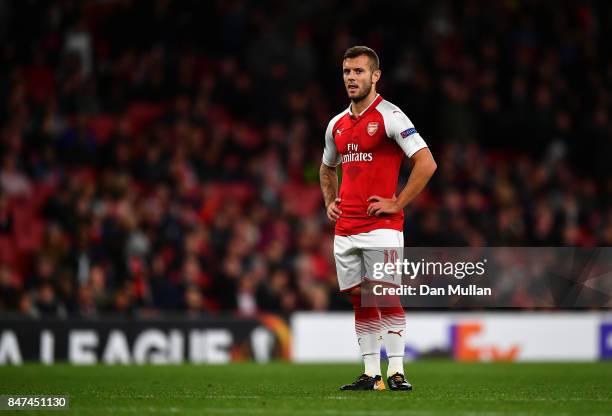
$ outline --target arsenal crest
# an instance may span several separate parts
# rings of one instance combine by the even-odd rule
[[[377,122],[369,122],[367,126],[367,131],[368,135],[373,136],[377,131],[379,127],[379,123]]]

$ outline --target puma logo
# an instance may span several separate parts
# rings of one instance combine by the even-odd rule
[[[361,343],[361,339],[363,338],[359,337],[358,340],[358,345],[362,344]]]
[[[403,332],[403,329],[402,329],[398,331],[396,331],[388,330],[387,334],[395,334],[401,337],[401,332]]]

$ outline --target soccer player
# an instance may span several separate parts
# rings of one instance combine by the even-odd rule
[[[385,390],[381,374],[380,355],[381,342],[384,342],[388,357],[387,382],[391,390],[411,390],[413,386],[405,379],[403,364],[405,341],[405,314],[397,296],[385,303],[367,307],[362,305],[362,295],[372,284],[372,276],[366,276],[366,270],[372,270],[372,261],[383,248],[395,248],[401,251],[403,244],[403,209],[423,190],[437,166],[427,146],[407,116],[396,106],[382,98],[375,90],[381,75],[378,56],[372,49],[364,46],[353,46],[345,52],[342,64],[344,84],[351,102],[348,108],[331,119],[325,132],[325,145],[320,172],[320,182],[329,219],[335,223],[334,254],[340,290],[349,294],[354,308],[356,334],[366,370],[355,382],[342,386],[340,390]],[[414,164],[406,184],[398,196],[395,195],[400,167],[405,154]],[[400,285],[399,276],[391,274],[383,281],[387,284]],[[342,163],[342,181],[339,195],[337,168]]]

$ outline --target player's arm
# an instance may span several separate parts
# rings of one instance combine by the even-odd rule
[[[372,203],[368,207],[368,214],[378,216],[382,214],[393,214],[401,211],[417,197],[424,188],[437,168],[437,165],[429,149],[426,147],[419,150],[412,156],[413,168],[406,184],[398,196],[393,198],[382,198],[376,195],[372,196],[367,200]]]
[[[336,221],[342,212],[339,207],[340,199],[337,197],[338,193],[338,176],[336,167],[327,166],[324,162],[320,167],[320,183],[326,208],[328,218],[332,221]]]
[[[394,214],[402,210],[415,199],[424,188],[437,168],[437,165],[425,142],[406,115],[395,107],[392,111],[386,111],[383,115],[385,119],[385,128],[389,137],[396,142],[413,163],[413,168],[406,184],[398,196],[391,198],[384,198],[374,194],[367,199],[370,203],[367,209],[368,215]]]
[[[325,137],[325,146],[319,173],[320,183],[328,218],[334,222],[338,219],[342,212],[339,207],[341,201],[338,197],[338,180],[337,167],[340,162],[340,155],[338,154],[334,139],[332,135],[333,119],[327,126]]]

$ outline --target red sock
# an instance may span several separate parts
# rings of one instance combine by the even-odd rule
[[[376,306],[370,307],[365,307],[361,306],[361,295],[352,294],[351,297],[351,302],[353,305],[355,316],[355,328],[358,337],[364,334],[378,333],[380,330],[380,316],[378,308]]]
[[[399,296],[386,296],[378,302],[381,319],[381,331],[385,347],[389,361],[387,375],[390,376],[396,373],[404,374],[403,363],[405,344],[405,315]]]
[[[381,324],[381,328],[385,333],[389,329],[393,330],[398,328],[403,329],[405,326],[405,314],[399,296],[385,296],[379,298],[378,305],[378,309],[380,313]]]
[[[364,373],[370,376],[374,376],[381,375],[380,360],[381,337],[380,332],[380,315],[377,307],[365,307],[361,306],[361,295],[351,295],[351,301],[354,307],[355,317],[355,328],[358,342],[364,362]]]

